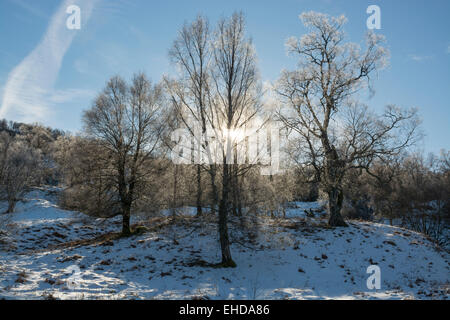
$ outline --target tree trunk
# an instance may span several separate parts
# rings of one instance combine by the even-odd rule
[[[327,135],[322,136],[322,144],[325,150],[326,155],[325,176],[326,189],[328,194],[329,218],[329,225],[335,227],[341,226],[345,227],[349,226],[345,222],[341,215],[341,212],[343,200],[343,195],[341,187],[342,183],[342,179],[344,172],[344,164],[341,160],[334,146],[329,143]]]
[[[211,208],[211,214],[215,214],[216,213],[216,209],[219,201],[218,200],[218,192],[216,184],[216,173],[217,167],[214,165],[212,165],[210,169],[211,186],[212,190],[212,198],[213,202]]]
[[[127,236],[131,234],[130,223],[131,202],[132,196],[132,189],[131,184],[127,192],[127,185],[125,171],[126,173],[125,166],[125,157],[120,152],[118,162],[118,187],[119,193],[122,212],[122,235]],[[121,150],[121,148],[118,149]]]
[[[197,165],[197,195],[196,202],[197,212],[197,216],[203,215],[202,214],[202,194],[201,175],[201,165]]]
[[[335,187],[331,187],[328,193],[328,197],[329,213],[330,214],[329,221],[329,225],[332,226],[339,226],[346,227],[348,226],[344,220],[341,215],[341,212],[343,200],[343,196],[342,191]]]
[[[172,209],[171,210],[172,216],[174,216],[176,215],[177,203],[177,198],[178,190],[177,192],[178,182],[178,166],[176,163],[174,166],[174,171],[173,180],[174,178],[173,185],[172,206],[171,204]]]
[[[221,248],[222,256],[222,267],[237,267],[231,256],[230,246],[228,232],[227,220],[229,207],[230,179],[230,171],[229,169],[230,165],[224,164],[223,173],[223,182],[222,197],[220,201],[219,207],[219,211],[218,228]]]
[[[13,213],[15,209],[16,204],[16,200],[12,199],[14,200],[9,200],[8,203],[8,207],[5,213]]]
[[[232,203],[232,213],[235,217],[236,216],[238,215],[237,208],[238,196],[238,192],[237,187],[238,189],[237,182],[236,170],[235,166],[237,165],[232,165],[231,179],[231,183]]]
[[[240,182],[238,176],[237,179],[237,195],[238,193],[237,201],[237,211],[238,216],[242,217],[242,196],[243,196],[241,192],[241,187]]]
[[[124,205],[123,208],[123,212],[122,231],[122,235],[127,236],[131,234],[130,221],[130,214],[131,210],[130,206],[126,205]]]
[[[233,165],[234,169],[233,174],[233,214],[237,216],[242,216],[242,196],[240,184],[240,180],[238,175],[239,165],[238,166],[237,161],[236,159],[236,164]]]

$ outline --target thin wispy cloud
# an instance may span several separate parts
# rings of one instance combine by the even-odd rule
[[[414,61],[419,62],[420,62],[432,59],[433,57],[434,56],[426,55],[421,55],[411,54],[407,56],[410,57],[408,58]]]
[[[27,2],[23,0],[8,0],[12,3],[20,7],[29,13],[37,17],[44,19],[48,19],[48,15],[41,10],[37,7],[30,4],[30,2]]]
[[[45,34],[40,42],[28,56],[18,65],[11,71],[4,89],[2,103],[0,109],[0,118],[7,118],[27,122],[40,121],[48,117],[50,109],[56,103],[67,101],[74,98],[74,94],[88,94],[88,92],[81,90],[71,89],[65,95],[60,91],[55,91],[54,86],[60,70],[63,59],[73,40],[79,30],[69,30],[66,26],[66,22],[68,15],[66,12],[67,7],[71,5],[78,5],[81,9],[81,18],[82,26],[81,31],[88,20],[91,14],[95,4],[98,0],[64,0],[51,18]]]
[[[54,103],[62,103],[75,100],[76,99],[83,97],[91,97],[95,95],[97,93],[93,90],[81,89],[68,89],[66,90],[57,90],[52,93],[49,97],[49,102]]]

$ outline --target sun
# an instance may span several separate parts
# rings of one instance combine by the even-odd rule
[[[245,140],[246,136],[247,136],[244,130],[240,129],[225,129],[223,130],[224,134],[224,138],[227,140],[229,139],[232,144],[239,143],[240,143]]]

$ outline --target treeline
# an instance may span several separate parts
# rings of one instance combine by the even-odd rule
[[[229,216],[244,217],[255,215],[283,216],[290,202],[324,200],[330,226],[346,226],[345,218],[373,220],[381,218],[427,234],[443,245],[448,243],[449,201],[449,151],[426,158],[410,149],[420,138],[420,122],[416,110],[389,106],[378,116],[356,100],[356,93],[370,85],[370,76],[385,65],[387,53],[381,36],[369,32],[365,50],[343,40],[345,17],[331,17],[311,11],[302,15],[302,20],[312,33],[287,40],[290,53],[298,58],[298,69],[282,71],[280,78],[270,89],[264,91],[259,75],[255,48],[246,33],[244,15],[240,13],[221,19],[213,29],[206,18],[201,16],[183,26],[169,51],[170,60],[178,73],[173,77],[166,76],[155,85],[143,74],[136,74],[129,82],[119,76],[112,77],[83,116],[83,134],[77,136],[37,125],[15,125],[3,121],[0,145],[0,180],[2,197],[8,200],[9,213],[28,187],[45,183],[62,186],[60,201],[63,207],[99,217],[122,216],[122,234],[131,235],[130,215],[137,212],[156,213],[166,210],[175,215],[180,207],[194,207],[198,216],[216,215],[222,255],[221,267],[234,267],[227,228]],[[244,133],[247,129],[265,133],[253,142]],[[271,165],[279,155],[281,159],[279,171],[273,173]],[[261,168],[267,169],[267,154],[270,170],[261,176]],[[187,136],[173,135],[180,127]]]
[[[89,139],[36,125],[16,126],[14,131],[4,125],[0,137],[0,196],[10,204],[5,212],[12,212],[16,204],[30,188],[43,185],[61,186],[60,203],[66,209],[77,210],[93,216],[110,217],[122,214],[112,185],[107,186],[108,181],[93,173],[102,169],[98,161],[99,150]],[[450,151],[442,151],[440,155],[430,154],[426,157],[419,153],[405,153],[393,163],[374,165],[375,176],[356,170],[349,174],[345,182],[343,212],[344,218],[374,221],[384,218],[389,223],[403,226],[428,235],[444,246],[448,246],[449,240],[446,230],[450,221]],[[245,211],[230,211],[234,216],[264,215],[282,218],[290,201],[326,201],[326,196],[320,189],[318,182],[310,181],[311,173],[299,168],[293,168],[273,177],[260,175],[258,168],[254,168],[242,179],[240,191],[241,204]],[[162,209],[176,215],[183,207],[196,207],[197,203],[197,174],[196,165],[175,165],[169,158],[160,158],[151,164],[152,172],[143,184],[142,198],[134,204],[133,212],[159,213]],[[213,211],[212,191],[207,172],[202,170],[200,179],[203,192],[200,202],[205,214]]]
[[[47,136],[51,139],[56,140],[60,136],[66,135],[66,132],[62,130],[49,127],[45,127],[39,124],[29,124],[18,122],[12,121],[8,121],[5,119],[0,119],[0,133],[5,132],[12,136],[21,135],[25,135],[29,132],[36,130],[45,131]]]
[[[56,167],[55,158],[55,152],[56,142],[66,134],[62,131],[37,124],[25,124],[12,121],[8,122],[4,119],[0,121],[0,198],[8,203],[6,213],[13,212],[17,203],[29,187],[45,184],[57,184],[60,179],[59,172]]]

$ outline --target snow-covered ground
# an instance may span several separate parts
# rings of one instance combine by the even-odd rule
[[[296,203],[287,210],[286,219],[255,218],[244,222],[234,218],[230,223],[232,254],[238,267],[230,269],[218,269],[208,264],[220,261],[220,250],[214,217],[197,218],[188,213],[173,220],[166,215],[136,221],[148,227],[148,233],[128,238],[117,238],[115,232],[120,231],[120,220],[96,220],[77,213],[62,210],[56,206],[55,194],[37,190],[27,195],[27,201],[18,205],[16,213],[9,217],[9,237],[0,241],[0,298],[17,299],[187,299],[198,298],[221,299],[367,299],[371,298],[394,299],[446,299],[450,298],[449,255],[419,234],[403,229],[380,224],[351,221],[349,228],[327,229],[325,219],[306,217],[304,209],[319,209],[318,203]],[[367,268],[371,265],[379,265],[381,272],[381,289],[368,289],[366,283],[368,277]]]

